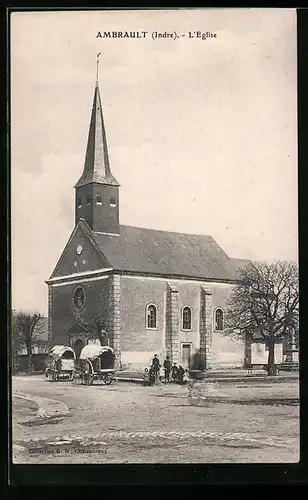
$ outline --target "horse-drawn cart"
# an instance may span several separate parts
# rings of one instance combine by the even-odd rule
[[[51,350],[48,357],[47,363],[47,367],[45,371],[45,375],[48,380],[56,381],[62,379],[74,380],[75,374],[75,362],[76,356],[74,351],[71,347],[67,346],[59,345],[55,345]]]
[[[104,384],[108,385],[114,380],[115,364],[115,360],[116,358],[114,350],[108,346],[103,346],[95,344],[88,344],[81,351],[79,360],[80,376],[84,385],[92,385],[94,380],[102,380]]]

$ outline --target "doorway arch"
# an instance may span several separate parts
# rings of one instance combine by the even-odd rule
[[[76,354],[76,358],[79,359],[81,351],[82,350],[84,346],[84,342],[80,339],[77,339],[74,344],[74,346],[73,348]]]

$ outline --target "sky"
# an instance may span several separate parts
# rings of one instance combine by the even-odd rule
[[[74,227],[74,185],[82,173],[95,83],[96,55],[100,51],[99,80],[112,172],[120,184],[120,220],[122,224],[195,234],[211,234],[230,257],[264,260],[297,260],[297,61],[296,12],[292,9],[180,9],[172,11],[70,11],[13,13],[11,19],[11,186],[12,240],[12,305],[14,309],[35,310],[47,315],[47,286],[44,281],[49,278]],[[146,38],[97,38],[98,31],[147,31]],[[216,33],[216,38],[189,38],[189,33],[199,31]],[[177,33],[179,38],[152,38],[152,32]]]

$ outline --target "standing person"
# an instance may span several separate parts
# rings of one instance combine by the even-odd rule
[[[200,381],[203,377],[203,373],[206,367],[205,359],[200,349],[194,355],[191,364],[190,375],[189,373],[190,378],[188,395],[189,401],[192,405],[195,402],[199,403],[200,399]]]
[[[178,383],[182,385],[183,383],[183,377],[185,372],[183,367],[180,365],[179,364],[178,373]]]
[[[155,376],[155,380],[158,381],[159,379],[159,375],[160,363],[157,354],[155,354],[153,359],[152,361],[152,365],[154,370]]]
[[[163,365],[164,367],[165,382],[169,382],[170,373],[171,369],[171,364],[169,356],[167,356],[165,360]]]
[[[174,363],[171,369],[171,373],[173,381],[176,382],[177,382],[178,376],[178,368],[176,364],[177,363]]]

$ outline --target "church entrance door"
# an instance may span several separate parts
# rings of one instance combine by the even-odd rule
[[[181,359],[183,366],[188,367],[189,367],[190,360],[191,356],[191,344],[189,343],[184,343],[186,344],[182,344],[182,354]]]
[[[83,349],[84,345],[84,343],[81,339],[77,339],[75,343],[73,348],[76,354],[76,358],[79,359],[80,354],[82,349]]]

